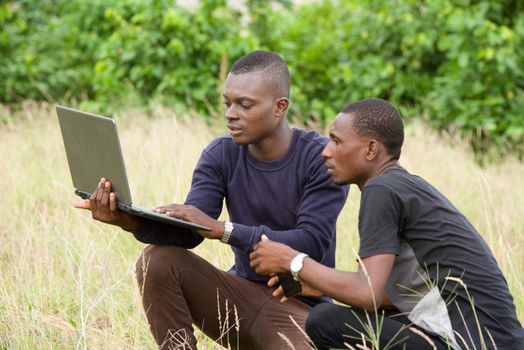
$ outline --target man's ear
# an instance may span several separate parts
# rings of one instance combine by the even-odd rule
[[[380,145],[378,141],[374,139],[370,139],[368,142],[368,146],[366,154],[366,158],[368,161],[372,161],[373,160],[378,156],[380,149]]]
[[[280,97],[282,98],[278,98],[275,103],[275,114],[279,117],[283,117],[285,114],[289,106],[289,99],[286,97]]]

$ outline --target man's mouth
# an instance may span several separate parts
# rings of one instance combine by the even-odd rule
[[[230,125],[228,125],[229,132],[231,136],[236,137],[234,136],[238,136],[242,133],[242,129],[236,126]]]

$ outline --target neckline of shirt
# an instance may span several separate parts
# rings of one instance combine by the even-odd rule
[[[280,159],[268,161],[260,160],[254,157],[249,150],[247,145],[242,147],[243,150],[248,163],[250,165],[257,169],[267,171],[273,171],[280,170],[288,164],[296,150],[296,145],[300,137],[300,132],[297,128],[293,128],[293,133],[291,142],[289,147],[286,153]]]

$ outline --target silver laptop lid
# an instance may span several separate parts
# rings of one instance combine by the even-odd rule
[[[124,160],[122,154],[115,121],[111,119],[65,107],[57,106],[57,113],[73,183],[76,191],[85,196],[93,193],[97,186],[101,177],[106,177],[112,182],[112,190],[116,193],[119,202],[126,205],[132,205],[131,195],[125,170]]]

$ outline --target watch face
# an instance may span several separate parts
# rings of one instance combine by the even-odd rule
[[[290,269],[292,273],[297,273],[299,268],[299,266],[297,266],[297,261],[294,259],[291,264]]]
[[[293,258],[291,262],[290,267],[291,272],[295,275],[301,270],[303,263],[304,255],[299,254],[294,258]]]

